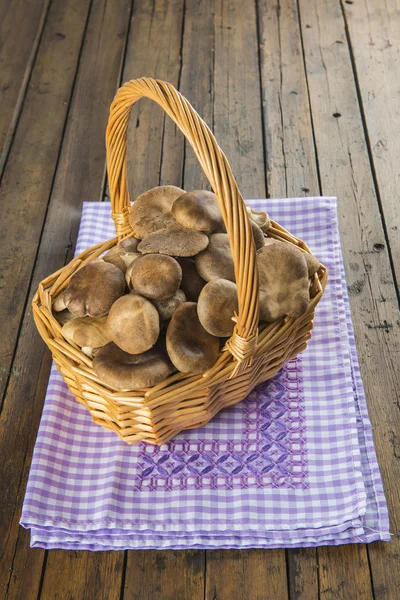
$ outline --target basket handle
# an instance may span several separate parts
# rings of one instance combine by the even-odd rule
[[[189,141],[210,184],[216,195],[229,238],[234,264],[238,296],[239,315],[235,315],[236,323],[232,337],[226,342],[226,347],[237,361],[232,377],[251,364],[257,345],[259,312],[258,305],[258,273],[256,263],[256,255],[250,222],[244,203],[228,162],[209,128],[186,99],[169,83],[149,78],[128,81],[118,91],[111,105],[106,135],[107,166],[113,218],[119,240],[132,232],[128,217],[130,202],[127,179],[126,163],[128,122],[132,107],[141,97],[146,97],[158,103],[175,123]]]

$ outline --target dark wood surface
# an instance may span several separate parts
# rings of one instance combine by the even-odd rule
[[[247,600],[400,599],[400,403],[399,273],[400,257],[399,179],[400,125],[399,95],[400,65],[400,11],[394,0],[169,0],[39,0],[32,2],[0,0],[0,175],[1,179],[0,272],[0,357],[0,599],[24,599]],[[137,551],[100,553],[30,550],[28,533],[18,524],[50,366],[50,356],[35,330],[29,303],[39,281],[71,259],[78,230],[82,200],[100,201],[106,194],[104,134],[109,105],[120,82],[139,76],[152,76],[170,81],[182,91],[213,129],[229,159],[243,195],[248,198],[319,195],[337,195],[344,257],[359,357],[391,519],[392,542],[312,549],[232,551]],[[136,178],[129,183],[133,196],[161,182],[193,189],[207,184],[181,135],[154,104],[144,101],[133,112],[130,128],[136,151],[130,158]]]

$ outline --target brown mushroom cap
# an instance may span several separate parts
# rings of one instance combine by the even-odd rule
[[[265,244],[265,237],[263,232],[259,226],[253,221],[251,221],[251,225],[253,234],[253,238],[255,243],[256,250],[258,250],[262,248]]]
[[[125,262],[122,258],[120,249],[118,245],[113,247],[109,250],[101,258],[106,262],[114,265],[118,268],[124,273],[125,273],[127,267]]]
[[[121,253],[133,253],[137,251],[137,247],[140,241],[140,239],[133,237],[135,236],[131,236],[126,238],[125,238],[119,242],[117,246],[120,250]]]
[[[82,347],[88,347],[97,348],[109,343],[111,339],[106,327],[107,317],[94,318],[88,317],[79,318],[75,318],[69,321],[63,326],[62,331],[63,335],[77,344]]]
[[[319,269],[320,267],[320,263],[318,259],[313,255],[307,252],[303,252],[303,257],[305,258],[307,265],[309,278],[315,275]]]
[[[135,293],[131,293],[118,299],[113,305],[110,310],[107,321],[107,326],[108,332],[112,340],[123,350],[132,354],[140,354],[150,349],[155,343],[159,335],[160,328],[158,312],[151,302],[145,298]]]
[[[52,307],[53,311],[58,313],[65,310],[66,308],[64,295],[64,291],[58,295],[56,297],[53,302]]]
[[[200,277],[196,269],[194,259],[182,257],[177,259],[182,269],[182,275],[181,288],[184,292],[188,301],[197,302],[200,293],[206,283],[206,281]]]
[[[270,322],[275,321],[287,315],[298,317],[307,310],[309,302],[309,279],[306,261],[299,250],[291,244],[274,243],[263,247],[257,254],[257,262],[260,285],[260,319]]]
[[[227,337],[232,335],[235,323],[232,319],[238,312],[238,301],[236,284],[231,281],[222,279],[214,279],[206,284],[199,296],[197,310],[200,322],[207,332],[214,336],[223,337]]]
[[[65,309],[59,312],[56,312],[54,316],[57,321],[60,325],[63,325],[68,322],[76,318],[68,309]]]
[[[195,262],[196,268],[199,274],[204,280],[209,281],[213,279],[226,279],[231,281],[235,281],[234,265],[230,247],[228,234],[224,233],[219,233],[210,235],[208,248],[195,257]]]
[[[140,242],[138,249],[142,254],[157,253],[173,256],[179,256],[187,257],[196,255],[207,247],[210,239],[204,233],[182,227],[183,226],[176,225],[157,231],[149,235]]]
[[[162,300],[154,300],[153,303],[158,311],[161,320],[165,321],[170,319],[177,308],[186,301],[186,297],[184,292],[179,288],[172,296],[166,299]]]
[[[267,213],[263,211],[257,211],[246,204],[246,209],[250,218],[252,222],[256,223],[262,230],[262,231],[266,232],[270,225],[270,221],[269,217]]]
[[[74,274],[71,278],[68,286],[64,293],[64,298],[66,306],[72,314],[78,317],[82,317],[86,316],[97,317],[105,316],[109,311],[115,301],[124,294],[126,286],[124,276],[120,269],[113,265],[100,259],[91,261]]]
[[[138,197],[130,208],[129,217],[129,221],[136,237],[142,239],[152,233],[177,223],[171,213],[171,208],[174,201],[186,191],[174,186],[159,186],[145,192]]]
[[[120,349],[118,346],[111,342],[96,351],[93,363],[93,370],[100,380],[111,387],[117,389],[139,389],[153,386],[162,381],[170,374],[170,367],[168,359],[160,353],[153,350],[149,350],[141,354],[130,354]]]
[[[172,296],[178,289],[180,285],[182,277],[182,271],[178,262],[172,256],[157,254],[145,254],[134,260],[130,270],[130,287],[143,296],[155,300],[164,300]]]
[[[182,195],[173,203],[171,212],[175,219],[184,227],[200,231],[211,232],[223,227],[224,223],[222,217],[218,204],[216,195],[212,192],[205,190],[196,190]]]
[[[172,317],[167,330],[166,339],[166,345],[168,354],[172,362],[177,369],[182,372],[201,372],[211,367],[215,362],[218,356],[219,348],[219,340],[207,332],[200,323],[197,313],[197,303],[187,302],[180,306],[175,312]]]

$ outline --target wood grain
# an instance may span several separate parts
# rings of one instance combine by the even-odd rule
[[[383,218],[388,239],[398,286],[400,282],[400,229],[398,225],[400,186],[398,163],[397,157],[400,153],[400,112],[398,83],[400,76],[400,58],[399,54],[400,42],[400,7],[396,1],[363,0],[353,4],[343,3],[343,8],[349,30],[351,45],[355,62],[355,68],[369,140],[369,145],[378,187]]]
[[[123,77],[124,81],[146,76],[168,81],[177,87],[179,79],[181,38],[183,23],[183,0],[150,0],[152,1],[134,3],[132,19]],[[130,195],[132,201],[140,194],[149,189],[160,184],[161,179],[166,183],[181,184],[182,162],[182,152],[174,157],[175,147],[181,144],[181,134],[173,131],[173,126],[170,122],[166,126],[167,133],[164,137],[164,125],[166,118],[162,110],[153,102],[142,100],[132,110],[128,132],[127,171]],[[163,149],[164,142],[166,146],[163,174],[161,176]]]
[[[246,600],[286,600],[288,596],[287,582],[285,570],[285,557],[283,551],[270,550],[266,551],[260,550],[231,550],[221,551],[207,551],[206,591],[205,600],[231,600],[235,598],[246,598]]]
[[[124,600],[204,600],[204,552],[196,551],[129,551],[125,580],[125,584],[123,596]]]
[[[0,354],[3,358],[0,373],[0,400],[9,377],[15,377],[15,372],[9,370],[19,328],[21,315],[24,305],[42,229],[52,185],[77,66],[89,7],[89,0],[57,0],[52,5],[49,13],[29,87],[2,182],[2,217],[0,227],[0,253],[2,257],[0,269],[0,291],[2,298],[0,306],[0,320],[2,332],[0,343]],[[59,68],[62,62],[63,69]]]
[[[398,304],[367,149],[350,59],[340,5],[327,2],[302,2],[300,9],[307,74],[322,190],[325,195],[336,194],[339,200],[339,215],[343,252],[359,359],[374,433],[374,439],[388,502],[393,532],[399,530],[399,482],[398,437],[400,429],[400,415],[397,404],[397,392],[399,388],[400,366],[397,357],[400,350]],[[398,572],[399,538],[395,537],[390,545],[374,544],[368,548],[375,592],[382,598],[395,598],[398,594]],[[332,569],[339,568],[332,556],[326,564]],[[367,571],[367,563],[364,556],[358,565]],[[349,560],[352,552],[351,548],[342,551],[348,552]]]
[[[320,593],[320,597],[326,600],[335,600],[339,598],[344,598],[354,600],[369,600],[374,598],[371,585],[367,554],[363,545],[354,544],[345,546],[329,546],[318,548],[318,554],[320,567],[319,571]]]
[[[15,0],[11,3],[7,0],[3,0],[0,4],[0,45],[1,49],[0,58],[0,104],[1,108],[0,123],[0,174],[2,171],[20,112],[35,59],[38,45],[42,34],[50,0],[39,0],[27,3],[23,0]],[[18,39],[18,47],[16,50],[16,39]]]
[[[103,183],[105,160],[104,132],[107,120],[109,106],[119,82],[121,64],[129,20],[130,1],[112,0],[95,0],[92,8],[79,68],[76,79],[68,123],[65,132],[45,225],[29,295],[33,294],[40,280],[49,273],[55,271],[71,258],[79,225],[82,199],[99,198]],[[14,375],[10,378],[0,422],[0,481],[8,481],[0,508],[0,542],[2,546],[0,556],[0,590],[7,589],[10,598],[22,598],[17,595],[31,575],[25,568],[15,579],[14,567],[31,563],[27,534],[18,539],[22,531],[18,523],[30,460],[46,389],[50,365],[50,355],[39,340],[29,307],[25,312],[13,366]],[[59,576],[56,563],[51,562],[43,580]],[[74,561],[74,575],[81,561],[83,574],[87,560],[86,553]],[[41,576],[40,565],[35,567],[37,591]],[[72,573],[67,573],[62,577],[67,590]],[[18,423],[18,437],[10,423]],[[62,598],[62,585],[60,580],[59,589]],[[119,565],[123,554],[117,556]],[[32,583],[32,595],[35,589]]]

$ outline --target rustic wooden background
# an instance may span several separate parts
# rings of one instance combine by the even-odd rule
[[[398,278],[400,274],[399,202],[400,108],[400,11],[395,0],[45,0],[0,0],[0,147],[1,203],[0,222],[1,355],[0,416],[0,598],[15,599],[194,600],[399,599],[400,511],[400,365]],[[137,551],[101,553],[30,550],[28,532],[17,526],[50,367],[50,355],[35,330],[29,301],[40,280],[72,259],[83,200],[101,201],[106,195],[104,135],[109,105],[120,82],[140,76],[155,76],[175,84],[209,123],[230,160],[244,197],[337,195],[346,270],[358,350],[391,518],[392,542],[312,549],[253,551]],[[130,158],[136,164],[136,178],[130,185],[138,193],[163,181],[192,189],[206,184],[194,158],[172,125],[154,104],[142,102],[130,121],[135,145]]]

